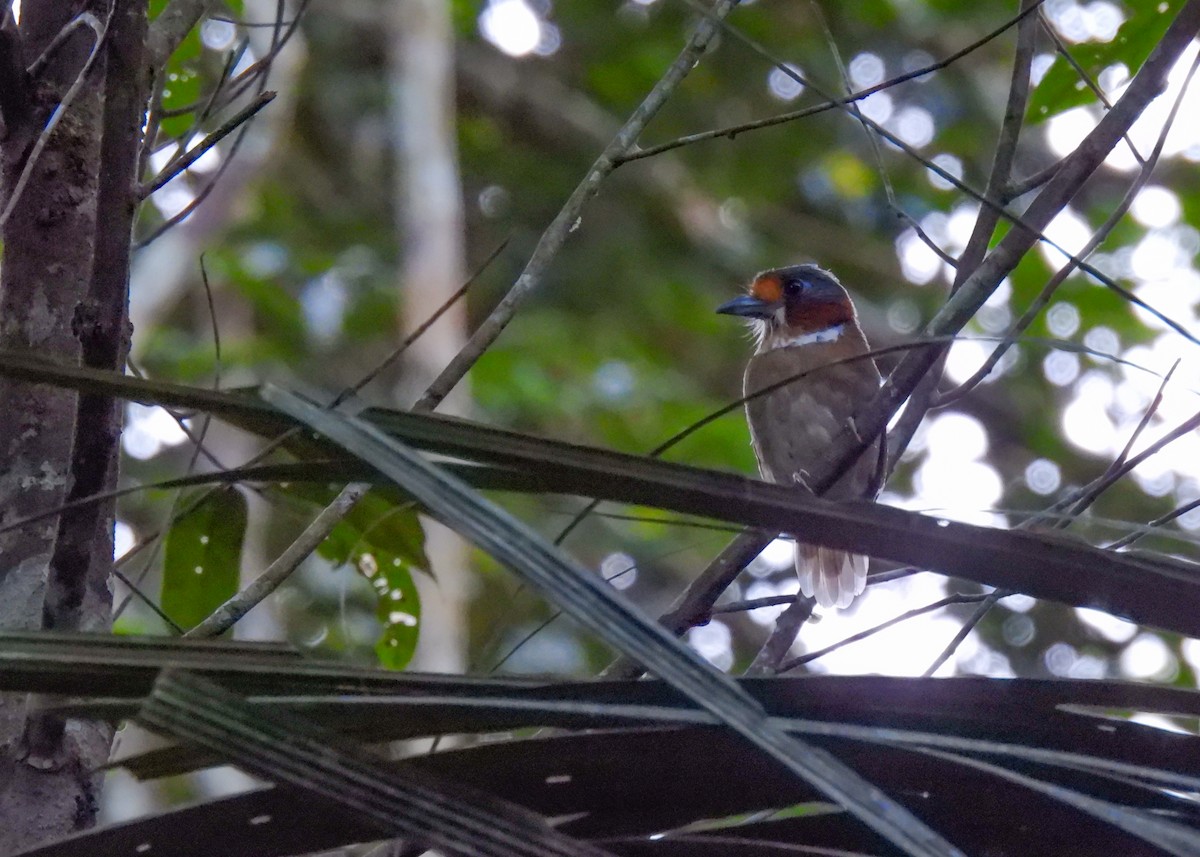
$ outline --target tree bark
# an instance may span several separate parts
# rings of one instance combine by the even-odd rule
[[[3,230],[4,254],[0,274],[0,348],[30,351],[49,361],[120,370],[124,364],[130,333],[127,320],[130,238],[136,206],[136,171],[149,78],[144,60],[146,0],[92,0],[81,7],[108,29],[91,69],[38,153],[37,141],[94,49],[98,34],[89,26],[77,26],[29,86],[28,109],[6,108],[0,199],[7,207],[25,171],[28,176]],[[0,382],[0,521],[9,521],[115,485],[121,422],[120,409],[110,398],[73,394],[42,386]],[[97,810],[100,778],[93,772],[106,760],[112,731],[104,724],[56,719],[40,712],[37,698],[0,697],[0,851],[4,853],[92,825]],[[0,627],[68,631],[106,629],[110,622],[114,507],[109,503],[89,507],[0,537]],[[25,0],[19,29],[6,37],[16,69],[29,66],[80,11],[80,5],[48,0]]]
[[[391,113],[397,164],[396,218],[403,250],[400,275],[404,304],[403,327],[406,334],[416,328],[461,286],[464,275],[464,221],[455,132],[454,40],[447,0],[399,0],[390,9]],[[422,605],[421,633],[413,665],[419,670],[459,673],[465,666],[468,545],[450,529],[426,518],[427,550],[437,583],[416,574]],[[466,342],[466,305],[461,300],[421,337],[405,354],[405,380],[399,398],[411,402],[459,351]],[[464,415],[470,398],[465,385],[460,386],[441,409],[446,413]]]

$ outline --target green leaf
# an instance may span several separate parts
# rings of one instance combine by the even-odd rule
[[[241,551],[247,523],[247,505],[244,496],[234,488],[214,493],[198,506],[181,517],[171,528],[166,538],[161,607],[175,621],[187,629],[196,625],[237,592]],[[198,494],[190,492],[182,495],[181,502],[186,509]]]
[[[1087,43],[1070,47],[1071,56],[1093,81],[1105,68],[1119,63],[1124,64],[1132,76],[1142,64],[1159,41],[1182,5],[1182,0],[1165,0],[1156,4],[1154,12],[1142,11],[1125,21],[1118,30],[1112,41],[1101,43]],[[1059,54],[1030,97],[1027,121],[1033,123],[1040,122],[1074,107],[1094,102],[1096,97],[1081,79],[1078,72]]]

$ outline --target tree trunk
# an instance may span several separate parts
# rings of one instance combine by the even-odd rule
[[[454,42],[447,0],[399,0],[390,9],[391,112],[398,179],[396,213],[400,241],[403,247],[401,281],[404,304],[403,326],[406,334],[416,328],[461,286],[464,273],[462,190],[458,170],[455,130]],[[437,583],[416,574],[422,605],[422,623],[413,667],[424,671],[461,672],[465,666],[468,545],[450,529],[426,519],[427,550]],[[405,354],[405,378],[399,397],[408,403],[417,397],[466,342],[466,302],[460,301],[421,337]],[[465,385],[459,385],[442,410],[447,413],[464,415],[470,398]]]
[[[3,259],[0,268],[0,348],[32,352],[49,361],[121,370],[128,350],[128,276],[131,232],[136,205],[136,168],[149,81],[144,58],[146,0],[93,0],[83,6],[95,26],[77,25],[28,86],[27,99],[5,98],[1,201],[6,208],[19,192],[3,230]],[[0,380],[0,520],[6,523],[110,488],[115,485],[121,421],[119,407],[109,399]],[[104,724],[62,720],[39,713],[37,699],[0,697],[0,854],[91,825],[96,814],[100,777],[92,772],[107,759],[111,730]],[[0,628],[71,631],[107,629],[112,606],[108,580],[112,565],[113,503],[93,504],[0,536]],[[78,5],[49,0],[24,0],[20,26],[6,31],[1,59],[6,77],[16,80],[74,19]],[[78,89],[49,134],[44,130],[72,88]],[[108,30],[87,74],[81,77],[106,21]]]

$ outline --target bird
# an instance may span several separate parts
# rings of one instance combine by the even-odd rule
[[[715,312],[748,318],[757,344],[744,375],[745,411],[759,471],[764,480],[809,490],[810,475],[818,469],[834,438],[849,424],[852,430],[855,411],[878,392],[882,377],[871,357],[828,365],[836,361],[867,355],[870,351],[848,292],[831,272],[807,262],[757,273],[746,293],[719,306]],[[867,557],[796,541],[795,561],[801,592],[823,607],[845,608],[865,590],[867,571]],[[872,499],[878,490],[876,475],[881,441],[876,441],[822,496],[833,500]],[[801,373],[809,374],[760,396],[753,394]]]

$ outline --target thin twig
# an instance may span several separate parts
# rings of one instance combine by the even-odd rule
[[[250,584],[231,598],[198,625],[185,633],[185,637],[215,637],[230,629],[235,623],[276,589],[327,538],[334,527],[341,522],[357,502],[371,487],[366,483],[353,483],[346,486],[332,502],[322,510],[296,539]]]
[[[913,609],[873,627],[849,636],[820,650],[796,657],[784,663],[778,668],[777,673],[786,672],[818,659],[845,646],[872,636],[909,619],[955,604],[980,602],[988,596],[955,594],[919,608]]]
[[[673,149],[712,139],[726,138],[731,140],[742,133],[775,126],[840,108],[845,104],[860,101],[874,94],[947,68],[959,60],[969,55],[997,38],[1024,19],[1033,10],[1026,10],[980,38],[943,59],[854,93],[845,98],[830,99],[819,105],[762,119],[689,135],[659,145],[635,149],[623,157],[619,164],[654,156]]]
[[[198,259],[214,344],[214,369],[212,386],[214,390],[219,390],[222,372],[222,354],[219,327],[212,290],[203,254]],[[193,433],[182,418],[168,410],[180,428],[193,443],[193,449],[184,473],[189,474],[194,472],[198,457],[201,453],[218,468],[225,469],[220,460],[205,447],[204,442],[212,420],[211,414],[204,414],[199,435]],[[132,580],[122,574],[121,579],[125,581],[131,592],[113,611],[112,622],[116,622],[131,602],[133,596],[137,595],[143,602],[151,603],[149,598],[143,594],[140,588],[157,558],[157,554],[163,542],[156,538],[152,551],[146,558],[136,579]],[[175,520],[181,494],[176,491],[166,518],[169,522]],[[168,620],[170,626],[180,634],[184,630],[172,621]],[[156,605],[154,609],[161,616],[166,616]],[[127,360],[127,366],[133,365]]]
[[[791,605],[780,614],[770,635],[746,671],[746,676],[760,676],[778,673],[784,658],[795,642],[801,627],[812,615],[815,602],[813,598],[797,593],[793,598]]]
[[[1098,269],[1079,258],[1045,235],[1043,230],[1049,222],[1036,221],[1028,215],[1039,208],[1045,194],[1040,195],[1025,216],[1016,215],[998,202],[970,186],[876,122],[865,117],[864,121],[878,134],[925,168],[983,205],[994,209],[1016,227],[1010,234],[1017,233],[1016,243],[1026,243],[1030,238],[1060,252],[1080,269],[1127,301],[1143,309],[1194,344],[1200,345],[1200,339],[1185,326],[1151,306]],[[826,98],[834,101],[827,91],[775,56],[758,42],[725,22],[719,22],[724,31],[770,62],[782,73]],[[1119,120],[1108,125],[1120,125],[1126,130],[1131,123],[1123,111],[1114,108],[1084,140],[1094,142],[1112,129],[1106,127],[1103,135],[1099,133],[1114,111],[1120,114]],[[1082,143],[1068,160],[1068,167],[1076,168],[1091,161],[1093,155]],[[1142,72],[1153,63],[1157,73],[1156,56],[1152,55],[1133,82],[1142,77],[1140,89],[1160,86],[1165,77],[1155,79],[1152,84]],[[1131,84],[1116,106],[1138,104],[1141,111],[1147,94],[1139,91],[1137,98],[1130,99]],[[1071,185],[1076,178],[1073,169],[1065,181],[1060,171],[1052,185]],[[1182,10],[1173,27],[1192,12],[1190,6]],[[1105,155],[1115,146],[1115,140],[1110,144],[1106,141]],[[1168,30],[1168,35],[1177,36],[1183,26],[1174,31]],[[934,358],[922,358],[922,362],[932,365]],[[1172,43],[1171,51],[1177,57],[1176,45]],[[880,429],[876,429],[867,443],[871,442]],[[1065,207],[1067,200],[1063,200],[1056,210]],[[1099,163],[1089,166],[1089,173],[1097,167]],[[921,375],[929,373],[926,365]],[[1167,41],[1165,35],[1158,48]],[[848,109],[839,101],[838,107]],[[993,283],[988,293],[996,287]]]
[[[1112,108],[1112,104],[1102,89],[1076,60],[1051,23],[1045,16],[1044,10],[1039,9],[1039,22],[1044,31],[1054,43],[1057,51],[1071,67],[1083,83],[1096,97],[1103,105],[1106,110]],[[1129,135],[1125,134],[1124,139],[1136,161],[1140,164],[1145,163]]]
[[[793,604],[796,600],[796,594],[786,595],[769,596],[733,602],[726,604],[714,606],[710,612],[712,616],[723,614],[754,611],[761,608]]]
[[[1200,427],[1200,412],[1133,458],[1116,467],[1110,466],[1102,476],[1054,504],[1047,510],[1020,523],[1017,528],[1024,529],[1050,521],[1053,529],[1063,529],[1107,489],[1125,475],[1170,443]],[[968,619],[955,637],[924,674],[931,675],[946,661],[997,601],[1012,594],[1011,590],[998,589],[993,592]],[[1072,508],[1065,517],[1061,516],[1062,509]],[[1150,410],[1157,408],[1157,398]],[[1142,430],[1140,424],[1135,436]]]
[[[737,4],[737,0],[717,0],[712,10],[697,23],[683,50],[605,148],[542,235],[528,263],[510,290],[481,325],[473,333],[464,347],[441,372],[414,407],[417,412],[432,411],[457,384],[506,327],[524,301],[540,284],[548,268],[571,233],[577,228],[583,207],[617,165],[617,159],[631,150],[642,130],[675,91],[699,60],[719,28],[719,23]]]
[[[953,639],[943,650],[929,667],[923,673],[923,677],[930,677],[955,653],[960,645],[999,600],[1015,593],[1010,590],[995,590],[984,597],[970,617],[966,620]]]
[[[1180,517],[1200,507],[1200,497],[1183,505],[1168,513],[1141,526],[1135,531],[1108,545],[1106,549],[1115,550],[1122,549],[1131,545],[1148,535],[1155,529]]]
[[[1144,412],[1138,424],[1130,435],[1122,451],[1110,465],[1102,476],[1101,480],[1109,479],[1116,474],[1120,473],[1127,462],[1133,447],[1148,425],[1162,403],[1165,389],[1170,380],[1181,361],[1177,359],[1161,382],[1151,402]],[[1072,505],[1067,514],[1071,516],[1077,516],[1087,509],[1096,497],[1091,496],[1082,498]]]
[[[270,91],[265,91],[258,94],[253,101],[183,154],[174,160],[155,177],[140,187],[137,192],[138,199],[143,200],[192,166],[199,158],[255,115],[275,98],[277,93]]]
[[[186,636],[215,636],[223,633],[272,592],[321,544],[370,488],[369,483],[352,483],[344,488],[317,516],[293,543],[286,548],[255,580],[219,608],[190,632]],[[451,307],[464,296],[476,279],[495,260],[506,245],[507,240],[500,245],[454,294],[447,299],[378,366],[354,385],[344,390],[327,407],[332,410],[358,391],[381,371],[397,359]]]
[[[926,326],[925,335],[936,336],[957,333],[1037,241],[1037,234],[1069,203],[1087,178],[1092,175],[1149,102],[1161,92],[1167,73],[1190,42],[1200,24],[1200,0],[1188,0],[1114,107],[1097,124],[1025,211],[1022,227],[1010,230],[987,255],[981,264]],[[845,429],[835,437],[818,472],[813,473],[812,485],[826,488],[886,426],[893,413],[925,375],[938,355],[926,349],[912,352],[900,362],[873,399],[855,415],[855,431]]]
[[[461,299],[465,296],[476,281],[491,265],[510,243],[511,235],[499,243],[487,257],[458,289],[453,293],[427,318],[415,329],[387,356],[355,383],[345,389],[335,398],[330,407],[337,407],[350,397],[357,394],[403,355],[412,344],[416,341]]]
[[[1022,17],[1018,29],[1007,100],[985,192],[986,197],[996,202],[997,206],[981,206],[970,237],[956,267],[950,294],[954,294],[977,268],[985,256],[990,242],[1000,221],[1003,189],[1009,184],[1027,107],[1031,78],[1031,67],[1036,45],[1036,18]],[[925,376],[915,388],[894,428],[888,433],[889,451],[888,474],[893,471],[934,401],[943,374],[948,348],[944,348]],[[1039,4],[1023,0],[1019,6],[1022,13],[1032,11]]]
[[[1063,161],[1059,160],[1029,176],[1023,179],[1013,181],[1004,191],[1001,197],[1002,201],[1007,204],[1030,192],[1039,188],[1051,180],[1060,168]]]
[[[1138,175],[1126,191],[1121,201],[1091,237],[1077,256],[1082,259],[1087,257],[1106,240],[1116,226],[1124,217],[1137,195],[1149,180],[1159,160],[1169,134],[1200,62],[1199,57],[1192,65],[1166,118],[1150,156],[1144,161]],[[1073,259],[1064,264],[1052,277],[1039,294],[1009,331],[1004,341],[992,351],[979,369],[960,385],[938,397],[931,407],[942,408],[962,398],[983,380],[1040,313],[1060,285],[1077,268]]]

